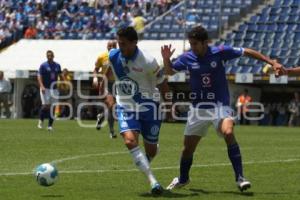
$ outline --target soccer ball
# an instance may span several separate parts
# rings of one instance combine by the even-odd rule
[[[54,184],[57,181],[58,177],[58,172],[57,168],[53,165],[48,163],[45,163],[40,165],[36,168],[35,173],[36,181],[37,181],[39,185],[44,186],[50,186]]]

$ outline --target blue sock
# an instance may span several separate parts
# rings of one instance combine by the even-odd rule
[[[54,119],[53,118],[52,116],[54,115],[51,115],[55,113],[53,111],[51,114],[51,109],[49,109],[48,112],[48,116],[49,120],[48,123],[48,127],[52,126],[53,124]]]
[[[109,110],[108,113],[108,117],[107,121],[108,119],[109,128],[111,133],[114,133],[114,119],[113,115],[112,110]]]
[[[193,155],[189,158],[185,159],[182,157],[181,156],[180,167],[180,173],[179,182],[182,183],[186,183],[189,179],[189,172],[192,165],[193,159]]]
[[[238,144],[235,144],[228,146],[228,155],[232,164],[234,170],[235,176],[236,182],[240,176],[243,177],[243,171],[242,164],[242,160],[240,151],[239,146]]]
[[[39,117],[41,121],[44,121],[45,117],[46,114],[44,109],[42,107],[40,110]]]

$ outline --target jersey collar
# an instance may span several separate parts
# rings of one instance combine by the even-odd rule
[[[121,58],[126,61],[126,64],[129,60],[134,61],[136,59],[139,53],[139,49],[138,46],[135,50],[135,52],[133,56],[129,57],[124,57],[121,53]]]

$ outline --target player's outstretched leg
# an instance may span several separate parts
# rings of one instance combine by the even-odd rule
[[[234,121],[225,119],[222,124],[222,133],[224,134],[225,140],[227,144],[228,154],[228,156],[232,164],[235,175],[235,179],[237,186],[238,187],[240,191],[244,191],[250,188],[251,187],[251,183],[247,180],[244,178],[243,173],[242,158],[239,146],[234,136],[233,131],[233,122]]]
[[[201,137],[193,135],[190,136],[186,135],[184,139],[184,148],[182,152],[180,163],[180,175],[179,177],[175,177],[169,185],[168,184],[167,190],[171,190],[173,189],[180,188],[186,185],[190,182],[189,173],[192,165],[193,159],[193,154],[196,148],[199,141],[200,141]]]
[[[133,131],[127,131],[123,133],[122,134],[125,144],[129,150],[133,158],[134,163],[135,163],[139,170],[145,174],[149,181],[151,186],[151,193],[155,195],[159,195],[163,193],[163,189],[154,176],[150,168],[150,165],[147,158],[143,152],[138,145],[138,133]]]

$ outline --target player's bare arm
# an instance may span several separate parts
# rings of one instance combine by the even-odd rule
[[[283,75],[296,76],[300,76],[300,66],[293,68],[282,68],[282,70],[280,70],[279,75]]]
[[[44,93],[45,91],[45,86],[44,86],[42,77],[39,75],[37,77],[38,83],[42,92]]]
[[[267,56],[266,56],[259,52],[255,50],[247,48],[245,48],[244,51],[244,55],[250,57],[267,63],[271,65],[272,65],[273,69],[274,70],[276,75],[280,75],[279,74],[280,69],[281,71],[282,65],[274,60],[273,60]]]
[[[99,82],[98,81],[98,76],[97,75],[99,71],[99,69],[96,65],[97,63],[96,61],[95,66],[93,73],[93,87],[96,87],[94,88],[98,87]]]
[[[161,47],[161,52],[163,59],[164,66],[165,72],[165,74],[170,75],[176,74],[175,73],[175,71],[171,68],[172,64],[170,58],[171,58],[175,51],[176,50],[171,48],[173,47],[170,45],[165,45]]]

